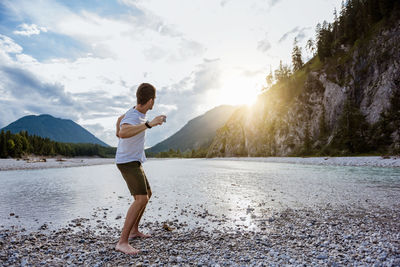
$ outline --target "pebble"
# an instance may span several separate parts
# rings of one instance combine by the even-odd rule
[[[328,256],[324,254],[321,254],[317,256],[317,259],[322,260],[329,258],[328,257]]]
[[[163,222],[154,220],[143,224],[144,231],[152,233],[152,238],[131,240],[132,246],[141,250],[140,254],[133,256],[114,251],[122,228],[108,225],[106,220],[93,220],[94,224],[101,223],[102,229],[87,223],[90,219],[78,218],[71,221],[72,227],[68,225],[48,232],[48,224],[44,223],[37,231],[24,232],[16,225],[10,228],[0,228],[0,258],[1,266],[58,266],[62,265],[75,266],[85,265],[92,266],[183,266],[191,265],[204,266],[283,266],[287,265],[302,266],[317,266],[321,265],[338,266],[397,266],[400,262],[399,252],[400,214],[396,209],[377,209],[361,210],[349,208],[314,208],[293,209],[289,208],[273,213],[267,211],[258,213],[253,228],[233,226],[225,226],[224,230],[195,226],[186,226],[177,220]],[[220,222],[228,224],[229,220],[226,216]],[[206,210],[207,217],[213,217]],[[265,221],[271,222],[266,226]]]

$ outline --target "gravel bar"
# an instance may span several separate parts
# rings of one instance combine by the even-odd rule
[[[312,165],[337,166],[364,166],[377,167],[396,168],[400,168],[400,156],[363,156],[359,157],[247,157],[211,158],[214,160],[228,160],[249,161],[264,162],[279,163],[302,164]]]
[[[40,265],[51,266],[145,266],[279,266],[283,265],[298,266],[400,266],[400,217],[399,208],[370,210],[345,207],[339,208],[328,207],[305,209],[288,209],[258,218],[256,230],[249,230],[243,227],[208,229],[201,227],[190,228],[179,222],[147,222],[142,226],[142,230],[154,236],[147,239],[134,239],[130,244],[142,252],[138,255],[132,256],[121,253],[114,250],[121,228],[108,226],[106,220],[97,220],[96,226],[86,218],[77,218],[66,226],[52,231],[44,224],[36,231],[29,232],[16,226],[6,229],[0,228],[0,266],[36,266]]]

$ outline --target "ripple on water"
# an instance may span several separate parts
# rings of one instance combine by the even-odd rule
[[[255,229],[263,222],[273,219],[274,213],[287,208],[306,208],[330,206],[330,207],[389,208],[398,207],[400,203],[400,170],[393,168],[325,166],[229,160],[181,159],[149,160],[144,166],[153,191],[153,196],[144,215],[144,221],[179,221],[190,227],[217,227],[238,226],[247,229]],[[125,183],[115,165],[100,165],[93,166],[53,169],[14,171],[0,171],[0,224],[6,226],[18,224],[28,229],[36,229],[45,223],[51,228],[65,225],[75,218],[89,218],[92,224],[97,225],[104,222],[121,226],[128,207],[132,200]]]

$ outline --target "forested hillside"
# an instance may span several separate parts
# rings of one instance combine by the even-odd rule
[[[196,157],[205,156],[207,152],[207,149],[211,143],[216,133],[217,129],[224,125],[224,124],[236,108],[234,106],[222,105],[209,110],[204,114],[194,118],[186,124],[177,132],[165,140],[146,150],[146,155],[150,156],[171,157]]]
[[[242,156],[337,155],[376,154],[400,154],[400,1],[380,0],[350,0],[343,4],[340,12],[334,11],[335,20],[331,23],[325,22],[317,25],[315,39],[308,40],[306,48],[315,55],[308,62],[303,63],[302,49],[294,39],[291,67],[281,62],[279,68],[266,76],[268,87],[252,108],[241,107],[218,132],[208,151],[208,156]]]
[[[91,144],[83,143],[83,144],[55,142],[47,138],[40,137],[35,135],[29,135],[27,131],[22,131],[19,133],[13,134],[9,131],[5,132],[3,129],[0,134],[0,158],[5,158],[10,157],[17,158],[31,154],[43,156],[50,156],[61,155],[70,157],[75,156],[91,156],[110,157],[114,157],[116,150],[114,147],[106,147],[95,144]]]
[[[56,118],[50,115],[46,114],[40,115],[31,115],[25,116],[11,123],[7,126],[2,129],[5,131],[11,131],[11,133],[18,133],[22,131],[27,131],[31,134],[43,137],[46,137],[50,139],[58,142],[71,143],[85,143],[98,144],[102,146],[108,146],[107,144],[100,140],[91,133],[78,124],[71,120],[67,119]]]

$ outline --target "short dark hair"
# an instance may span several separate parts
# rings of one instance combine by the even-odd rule
[[[153,98],[154,100],[155,96],[156,90],[154,86],[148,83],[143,83],[141,84],[140,84],[136,92],[137,102],[137,104],[141,104],[142,105],[146,104],[149,100]]]

